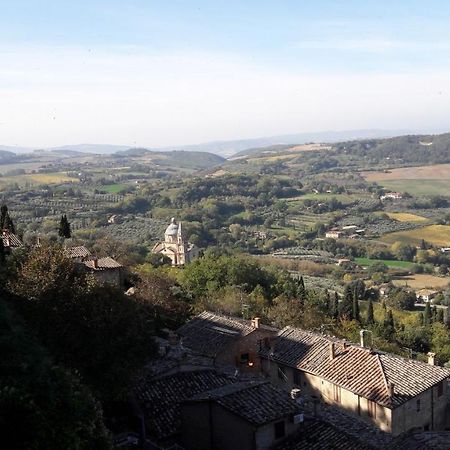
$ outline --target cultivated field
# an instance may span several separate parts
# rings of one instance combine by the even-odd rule
[[[386,213],[389,217],[389,218],[402,222],[424,222],[428,220],[427,218],[415,214],[399,212],[386,212]]]
[[[56,172],[54,173],[30,174],[20,175],[8,177],[4,177],[0,178],[0,185],[4,185],[14,183],[21,185],[52,184],[57,184],[67,182],[78,182],[78,179],[69,177],[66,173],[60,172]]]
[[[398,241],[414,245],[418,245],[422,240],[438,246],[450,246],[450,226],[446,225],[429,225],[431,226],[422,227],[414,229],[391,233],[384,235],[381,240],[387,243],[391,244]]]
[[[450,164],[439,164],[435,165],[399,168],[381,172],[361,172],[362,176],[369,182],[375,182],[392,191],[407,192],[414,195],[450,195]]]
[[[409,286],[414,289],[431,288],[439,289],[444,288],[450,283],[450,277],[439,277],[431,275],[423,274],[417,274],[393,280],[394,285],[401,287]]]
[[[407,167],[389,170],[390,171],[376,172],[362,172],[362,176],[369,182],[375,182],[399,180],[450,180],[450,164],[438,164],[433,165],[414,167]]]

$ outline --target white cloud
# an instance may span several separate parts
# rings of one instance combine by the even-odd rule
[[[85,142],[156,146],[195,143],[219,139],[230,139],[329,129],[386,128],[443,128],[450,113],[450,93],[447,89],[449,73],[433,73],[422,71],[411,74],[303,74],[281,67],[277,71],[230,55],[201,53],[154,54],[130,47],[110,49],[48,48],[0,49],[0,144],[15,145],[45,146]]]

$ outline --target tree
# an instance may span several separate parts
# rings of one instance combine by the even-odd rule
[[[0,345],[2,356],[0,360],[0,431],[2,438],[2,446],[11,450],[31,449],[38,450],[108,450],[112,448],[108,433],[103,422],[101,407],[88,388],[80,382],[78,377],[54,363],[45,350],[27,331],[21,323],[20,317],[13,314],[2,300],[0,300]]]
[[[356,289],[355,289],[353,293],[353,317],[356,321],[360,322],[360,318],[359,305],[358,295]]]
[[[437,309],[436,320],[437,322],[444,323],[444,310],[442,308],[438,308],[440,309]]]
[[[337,319],[339,316],[339,297],[337,292],[335,292],[334,298],[332,301],[331,310],[331,314],[330,314],[333,319]]]
[[[432,322],[432,314],[430,304],[430,302],[426,302],[425,306],[424,315],[424,325],[427,326],[431,324]]]
[[[65,214],[61,216],[58,232],[59,236],[63,238],[68,239],[71,237],[71,228],[66,215]]]
[[[15,227],[13,222],[9,214],[8,208],[5,204],[0,207],[0,230],[7,230],[11,232],[11,233],[15,233]]]
[[[353,320],[354,316],[353,314],[354,308],[353,301],[354,295],[352,289],[350,285],[346,285],[343,298],[340,304],[339,312],[341,317],[345,317],[349,320]]]
[[[373,303],[371,298],[370,297],[368,304],[367,315],[367,319],[366,321],[367,325],[372,325],[375,323],[374,316]]]
[[[385,318],[384,318],[382,334],[385,339],[389,341],[392,341],[395,335],[395,325],[393,317],[392,311],[390,308],[385,314]]]
[[[3,240],[0,235],[0,265],[3,265],[5,261],[5,249],[4,247]]]

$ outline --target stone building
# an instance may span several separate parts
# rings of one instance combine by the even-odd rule
[[[278,329],[261,324],[259,319],[246,320],[205,311],[194,318],[180,328],[177,332],[181,339],[182,345],[197,355],[209,358],[212,364],[224,366],[233,366],[244,372],[260,372],[260,359],[258,354],[265,341],[276,335]]]
[[[95,257],[88,260],[83,261],[82,265],[83,264],[86,271],[91,274],[101,283],[108,283],[117,287],[122,287],[124,282],[123,266],[112,258],[108,257],[98,258]]]
[[[347,413],[358,417],[381,430],[395,436],[415,429],[430,430],[444,430],[446,425],[447,389],[447,379],[450,375],[450,370],[434,365],[434,355],[430,354],[429,364],[378,351],[319,334],[290,327],[286,327],[278,333],[276,337],[261,350],[262,369],[275,384],[289,390],[297,388],[305,398],[316,398]]]
[[[263,381],[245,381],[231,384],[203,392],[184,401],[181,406],[181,444],[188,450],[267,450],[297,431],[303,421],[303,416],[297,402],[292,399],[289,394]]]
[[[156,244],[151,251],[154,253],[160,253],[170,258],[173,266],[182,266],[191,261],[198,256],[199,250],[194,244],[188,242],[182,228],[182,224],[176,222],[175,218],[171,218],[171,222],[165,231],[164,237],[164,241]]]

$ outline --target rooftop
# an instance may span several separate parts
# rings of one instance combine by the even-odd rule
[[[73,246],[75,247],[70,247],[65,249],[65,253],[67,257],[72,258],[83,258],[91,256],[91,254],[89,250],[84,246]]]
[[[267,348],[261,350],[261,356],[265,357],[288,366],[294,367],[322,378],[356,394],[392,409],[402,404],[450,376],[450,370],[444,368],[366,348],[327,336],[290,327],[286,327],[276,335],[274,351]],[[330,344],[334,345],[335,358],[330,358]],[[390,396],[389,387],[392,383],[394,387],[394,394]]]
[[[235,340],[248,335],[256,329],[250,320],[241,319],[205,311],[196,316],[178,330],[178,334],[183,338],[183,345],[197,353],[212,357],[216,356]],[[265,325],[259,325],[260,329],[270,331],[276,332],[276,329]]]
[[[325,422],[317,420],[306,420],[298,433],[284,441],[280,445],[276,447],[276,450],[309,450],[313,449],[322,450],[369,450],[371,447],[357,440],[353,437]]]
[[[1,235],[3,242],[4,247],[6,248],[10,248],[21,247],[22,243],[20,239],[13,233],[7,230],[3,230]]]
[[[84,261],[84,265],[89,269],[91,270],[98,271],[110,269],[114,269],[123,267],[123,266],[112,258],[110,257],[106,257],[102,258],[94,259]]]
[[[136,398],[144,413],[146,421],[146,426],[150,434],[158,439],[164,439],[172,436],[180,431],[181,421],[180,406],[182,402],[196,395],[234,382],[232,378],[219,374],[212,370],[204,370],[200,371],[193,371],[183,372],[168,376],[156,379],[152,377],[147,377],[140,382],[135,390]]]
[[[255,425],[263,425],[293,414],[300,413],[299,405],[292,399],[288,393],[274,387],[266,381],[247,381],[245,382],[240,382],[210,390],[195,396],[190,400],[197,401],[211,399],[229,411],[239,416],[245,420]]]

